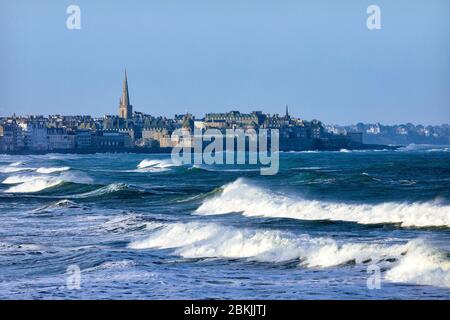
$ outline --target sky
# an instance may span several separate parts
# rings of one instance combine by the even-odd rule
[[[346,0],[272,1],[262,0],[161,0],[157,1],[57,0],[0,0],[0,117],[15,114],[90,114],[95,116],[117,114],[125,67],[128,72],[130,100],[135,110],[155,115],[168,116],[188,112],[201,117],[207,112],[222,112],[233,110],[248,112],[255,110],[283,114],[287,103],[292,115],[306,120],[319,119],[326,123],[347,124],[362,122],[433,124],[450,123],[450,0]],[[77,4],[81,10],[81,30],[69,30],[66,26],[67,6]],[[377,4],[381,10],[381,30],[369,30],[366,25],[367,6]]]

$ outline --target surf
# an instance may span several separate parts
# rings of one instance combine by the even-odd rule
[[[42,192],[42,191],[69,183],[78,184],[88,184],[92,182],[92,179],[82,173],[77,173],[63,172],[58,175],[43,175],[29,174],[13,175],[8,177],[2,181],[2,184],[11,185],[8,189],[4,190],[4,193],[33,193]]]
[[[246,180],[241,178],[222,187],[222,193],[206,200],[196,209],[195,214],[208,215],[234,213],[241,213],[246,216],[255,216],[281,218],[289,218],[303,220],[323,220],[355,222],[361,224],[397,224],[402,227],[450,227],[450,206],[433,202],[411,203],[389,202],[378,204],[354,204],[301,199],[275,193],[254,185]]]
[[[291,261],[297,261],[297,266],[305,268],[324,268],[341,267],[350,263],[361,265],[376,264],[386,268],[385,279],[394,282],[402,282],[443,287],[450,287],[450,263],[446,258],[444,253],[427,245],[424,241],[417,239],[398,244],[381,243],[339,242],[331,238],[323,237],[312,237],[306,234],[299,235],[291,233],[272,230],[239,228],[213,223],[188,222],[167,224],[153,230],[151,235],[144,239],[131,242],[128,247],[136,250],[155,249],[172,249],[174,254],[188,259],[197,258],[243,259],[251,261],[275,263],[285,263]]]
[[[171,159],[163,159],[159,160],[155,159],[143,159],[137,166],[135,171],[140,172],[162,172],[169,171],[170,169],[180,165],[171,161]]]
[[[72,168],[65,166],[67,167],[41,167],[36,169],[36,171],[37,173],[48,174],[59,172],[67,171],[71,169]]]

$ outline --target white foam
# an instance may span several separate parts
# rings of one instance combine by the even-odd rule
[[[77,174],[68,172],[70,173],[63,173],[57,176],[35,175],[16,175],[8,177],[1,183],[6,184],[16,184],[3,192],[10,193],[30,193],[42,191],[48,188],[56,186],[64,182],[85,183],[89,183],[93,180],[82,174]]]
[[[266,230],[239,229],[211,223],[207,224],[193,222],[191,223],[177,223],[166,226],[154,232],[149,238],[131,243],[129,247],[135,249],[157,248],[162,249],[174,248],[176,254],[186,258],[246,258],[253,260],[271,262],[282,262],[297,259],[301,261],[301,265],[309,267],[328,267],[340,265],[350,261],[362,262],[369,259],[381,260],[387,258],[395,258],[401,255],[408,248],[403,245],[385,246],[378,244],[347,244],[339,245],[331,238],[312,238],[307,235],[296,236],[292,234],[278,231]]]
[[[207,224],[193,222],[189,223],[175,223],[153,230],[152,234],[146,239],[130,243],[129,247],[133,249],[173,249],[175,254],[185,258],[218,258],[235,259],[239,258],[257,261],[279,263],[298,259],[300,267],[315,268],[326,268],[339,266],[351,262],[358,264],[367,263],[376,263],[387,268],[386,280],[397,282],[406,282],[427,285],[450,287],[450,268],[449,263],[441,253],[429,247],[422,240],[413,240],[403,244],[368,243],[339,243],[330,238],[313,238],[307,235],[296,235],[289,233],[271,230],[262,230],[240,229],[211,223]]]
[[[24,171],[30,171],[34,169],[26,167],[18,166],[14,166],[8,165],[10,166],[1,166],[0,169],[0,173],[14,173]]]
[[[240,212],[247,216],[279,217],[306,220],[327,220],[356,222],[362,224],[396,223],[404,227],[417,226],[415,227],[441,226],[450,227],[450,206],[440,204],[436,202],[404,203],[390,202],[376,205],[366,204],[353,204],[297,199],[273,193],[253,185],[240,178],[234,182],[224,186],[223,190],[220,195],[206,200],[196,211],[197,214],[223,214],[235,212]]]
[[[330,267],[340,265],[352,261],[360,263],[369,259],[374,259],[378,261],[389,258],[396,258],[408,249],[405,245],[384,246],[380,244],[338,244],[331,238],[312,238],[307,235],[294,236],[293,234],[270,230],[261,230],[239,229],[210,223],[206,224],[193,222],[189,223],[177,223],[169,225],[155,231],[149,238],[131,243],[129,247],[135,249],[144,249],[151,248],[166,249],[175,248],[175,253],[185,258],[246,258],[253,260],[271,262],[283,262],[298,259],[303,267]]]
[[[150,159],[143,159],[137,166],[137,168],[157,167],[162,168],[175,166],[177,165],[170,160],[172,159],[164,159],[160,160]]]
[[[2,184],[16,184],[30,181],[38,179],[42,177],[43,176],[35,175],[13,175],[6,178],[6,179],[2,181]]]
[[[45,174],[49,174],[53,173],[67,171],[71,168],[66,166],[62,167],[43,167],[35,168],[27,167],[23,166],[23,162],[22,161],[18,161],[10,164],[7,166],[1,166],[0,169],[0,173],[14,173],[26,171],[34,171],[38,173]]]
[[[450,288],[450,262],[444,253],[418,242],[413,242],[410,247],[407,254],[399,260],[395,267],[387,271],[386,276],[387,280],[395,282],[402,282],[413,283],[421,285],[430,285],[440,287]]]
[[[135,171],[142,172],[162,172],[170,170],[171,167],[179,166],[180,165],[175,163],[170,159],[162,159],[158,160],[154,159],[143,159],[137,166],[138,170]]]
[[[25,181],[17,185],[11,187],[4,192],[11,193],[29,193],[38,192],[48,188],[53,187],[64,182],[62,179],[55,178],[51,177],[46,178],[44,177],[33,179],[28,180],[30,181]]]
[[[64,167],[41,167],[36,170],[37,173],[48,174],[57,172],[61,172],[70,170],[70,167],[66,167],[68,166]]]

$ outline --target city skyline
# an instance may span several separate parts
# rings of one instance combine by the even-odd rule
[[[225,114],[240,113],[241,111],[237,109],[222,110],[216,113],[206,112],[202,115],[196,115],[188,112],[188,110],[184,113],[176,114],[172,116],[168,115],[154,114],[147,113],[140,110],[133,110],[133,106],[130,101],[130,96],[128,86],[128,76],[127,69],[125,69],[122,85],[122,92],[119,101],[118,113],[111,112],[103,115],[81,114],[52,114],[46,115],[37,113],[35,114],[18,114],[14,113],[5,117],[0,114],[0,120],[5,119],[29,117],[70,117],[92,117],[92,119],[105,119],[113,117],[117,117],[126,121],[132,121],[137,114],[138,118],[141,115],[167,119],[169,120],[177,117],[186,116],[192,117],[195,119],[202,120],[207,119],[209,115],[218,114],[227,115]],[[252,110],[241,114],[245,116],[249,116],[255,113],[264,113],[268,116],[272,116],[282,118],[291,116],[287,103],[284,107],[284,116],[282,112],[266,113],[261,110]],[[349,124],[327,123],[331,131],[337,130],[339,131],[347,127],[363,123],[360,121],[357,123]],[[412,124],[416,126],[448,126],[448,123],[442,123],[437,125],[433,125],[418,123]],[[392,124],[392,126],[403,126],[412,123],[410,122],[400,123]],[[369,122],[364,125],[381,125],[385,126],[386,124],[378,122],[369,123]],[[310,120],[323,122],[319,119],[308,119]],[[299,116],[298,119],[309,120]]]
[[[188,4],[141,3],[133,7],[117,3],[77,1],[81,11],[81,30],[68,30],[65,24],[69,2],[51,3],[5,2],[2,6],[2,39],[0,43],[0,85],[3,89],[0,98],[0,115],[25,114],[89,114],[100,117],[116,107],[121,78],[125,66],[130,74],[134,109],[145,113],[169,117],[188,112],[198,116],[206,113],[237,109],[246,112],[261,110],[270,113],[284,113],[284,105],[289,104],[292,115],[306,119],[319,119],[329,124],[377,123],[394,124],[410,122],[427,125],[448,123],[450,118],[450,80],[448,76],[450,69],[450,44],[447,32],[450,23],[444,13],[448,6],[446,1],[437,1],[430,4],[417,0],[406,5],[377,1],[382,11],[382,30],[366,29],[366,8],[371,3],[352,1],[340,5],[321,0],[320,5],[290,2],[276,7],[267,2],[220,5],[197,1]]]

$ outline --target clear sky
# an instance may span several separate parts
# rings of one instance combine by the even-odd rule
[[[441,124],[450,122],[450,1],[446,0],[327,0],[292,1],[240,0],[161,0],[157,1],[57,0],[0,0],[0,115],[23,114],[117,114],[124,69],[128,70],[130,98],[135,110],[157,115],[171,116],[188,111],[198,116],[208,112],[261,110],[270,113],[283,113],[285,103],[290,106],[291,114],[306,119],[317,118],[327,123],[347,124],[361,122]],[[66,25],[66,7],[75,3],[81,7],[81,30],[67,30]],[[369,31],[366,26],[367,8],[371,3],[380,6],[382,29]]]

